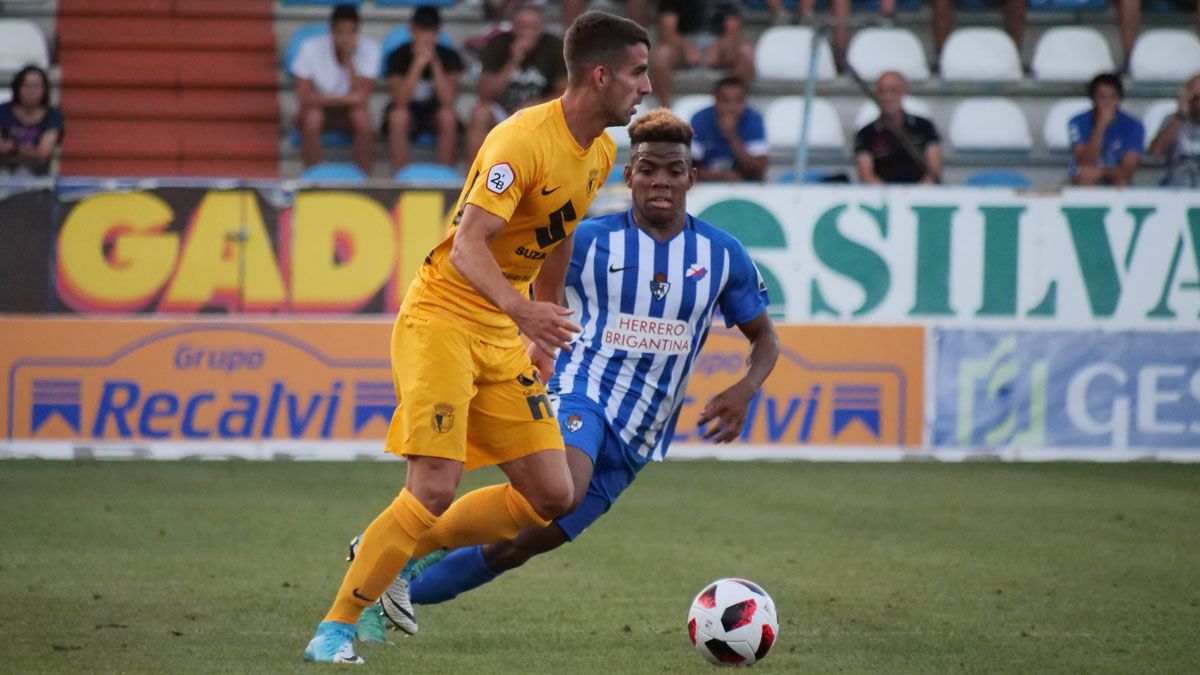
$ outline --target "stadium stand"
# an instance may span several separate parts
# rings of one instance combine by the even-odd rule
[[[424,182],[461,182],[464,177],[459,171],[444,165],[433,163],[413,163],[402,168],[394,174],[393,179],[397,181]]]
[[[349,163],[335,162],[326,162],[312,166],[305,170],[301,176],[301,180],[335,182],[366,182],[367,176],[358,166]]]
[[[1014,42],[1004,31],[997,28],[961,28],[951,33],[942,51],[940,59],[940,73],[947,82],[960,81],[989,82],[1016,82],[1021,80],[1023,75],[1020,56]]]
[[[1165,99],[1152,102],[1146,109],[1145,114],[1141,117],[1146,133],[1147,146],[1158,132],[1166,118],[1175,113],[1178,109],[1178,102],[1174,99]]]
[[[682,119],[690,122],[695,114],[701,110],[709,107],[714,104],[714,97],[709,94],[695,94],[678,98],[672,105],[672,112]]]
[[[948,136],[951,144],[956,150],[973,151],[1027,152],[1032,146],[1032,138],[1023,112],[1019,105],[1007,98],[995,97],[967,98],[957,105],[951,119]]]
[[[1185,80],[1200,70],[1200,38],[1192,31],[1180,29],[1160,29],[1144,31],[1136,40],[1130,59],[1130,73],[1136,82],[1155,81],[1177,82]]]
[[[1048,150],[1059,152],[1066,152],[1070,150],[1070,145],[1068,127],[1070,120],[1077,115],[1086,111],[1092,107],[1092,101],[1085,97],[1073,97],[1055,102],[1050,109],[1046,117],[1043,127],[1043,142]]]
[[[1036,46],[1031,66],[1034,77],[1042,82],[1085,82],[1101,72],[1112,72],[1115,68],[1111,51],[1103,36],[1094,28],[1078,26],[1053,27],[1043,35]]]
[[[969,186],[984,187],[1027,188],[1032,186],[1031,182],[1019,171],[1011,170],[987,170],[975,172],[968,177],[965,184]]]
[[[810,27],[792,26],[777,26],[766,29],[757,41],[755,48],[755,64],[757,77],[770,80],[780,80],[803,81],[808,78],[809,61],[815,32]],[[829,81],[837,76],[832,51],[827,40],[822,40],[818,47],[816,79],[820,81]]]
[[[863,102],[854,115],[853,127],[855,132],[871,123],[879,117],[880,113],[878,105],[874,101],[868,100]],[[929,119],[933,119],[933,113],[929,104],[923,99],[910,96],[905,96],[902,100],[902,107],[907,113]]]
[[[847,51],[847,60],[864,81],[872,81],[885,71],[892,70],[901,73],[910,83],[929,79],[930,73],[926,56],[920,41],[911,31],[899,28],[869,28],[858,31],[851,39]]]
[[[26,20],[9,20],[0,20],[0,72],[10,76],[25,65],[30,63],[46,68],[50,65],[49,52],[46,40],[37,24]]]
[[[777,97],[767,106],[764,116],[767,139],[772,150],[789,151],[799,144],[804,105],[804,98],[800,96]],[[814,151],[846,151],[846,137],[835,107],[829,102],[820,98],[812,100],[811,119],[809,130],[809,145]]]

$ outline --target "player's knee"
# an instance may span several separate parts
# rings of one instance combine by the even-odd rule
[[[558,481],[541,485],[534,495],[525,496],[535,511],[543,518],[547,520],[554,520],[570,513],[574,507],[574,489],[570,481]]]

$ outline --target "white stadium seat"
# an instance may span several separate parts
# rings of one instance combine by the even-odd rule
[[[940,59],[941,75],[947,81],[994,82],[1013,82],[1021,80],[1023,72],[1019,53],[1011,37],[998,28],[962,28],[951,33],[943,48]]]
[[[1200,70],[1200,39],[1194,31],[1181,29],[1158,29],[1144,31],[1135,42],[1130,59],[1130,73],[1135,81],[1183,82]]]
[[[766,29],[758,39],[755,49],[755,65],[757,77],[765,79],[803,81],[807,79],[813,39],[813,31],[810,27],[792,26],[777,26]],[[834,79],[836,75],[832,51],[827,40],[822,40],[818,48],[816,80],[821,81]]]
[[[0,72],[16,72],[26,65],[33,64],[48,69],[49,57],[46,41],[41,31],[35,23],[24,20],[0,20]]]
[[[956,150],[979,151],[1028,151],[1033,144],[1028,125],[1020,106],[1010,99],[998,97],[965,98],[955,109],[951,119],[949,134],[950,143]]]
[[[801,96],[781,96],[771,101],[766,108],[764,121],[768,143],[773,148],[794,148],[799,144],[801,132],[801,123],[805,99]],[[831,103],[824,99],[814,97],[812,104],[808,139],[810,148],[825,150],[843,150],[847,141],[835,108]]]
[[[1115,65],[1108,44],[1097,29],[1077,26],[1052,27],[1044,33],[1036,46],[1031,64],[1031,69],[1036,80],[1063,82],[1086,82],[1099,73],[1115,71]]]
[[[613,139],[617,149],[628,149],[630,146],[630,136],[627,126],[615,126],[605,129]]]
[[[713,95],[704,94],[700,95],[690,95],[681,97],[677,99],[671,108],[671,112],[690,124],[694,115],[701,110],[713,105],[714,99]]]
[[[884,72],[892,70],[900,72],[908,81],[918,81],[927,80],[930,74],[924,50],[918,38],[910,31],[898,28],[866,28],[856,32],[850,42],[847,51],[847,60],[865,81],[871,82]]]
[[[880,113],[875,101],[867,100],[859,107],[855,115],[855,132],[863,128],[878,118]],[[932,119],[932,111],[928,103],[923,99],[905,96],[902,103],[903,108],[907,113],[928,119]]]
[[[1070,150],[1070,145],[1068,127],[1070,120],[1077,115],[1090,109],[1092,105],[1090,99],[1083,97],[1073,97],[1055,102],[1048,111],[1043,127],[1043,140],[1048,150],[1057,151]]]
[[[1164,121],[1178,110],[1178,101],[1174,99],[1160,99],[1152,102],[1147,108],[1141,119],[1145,130],[1145,143],[1148,149],[1151,142],[1160,129]]]

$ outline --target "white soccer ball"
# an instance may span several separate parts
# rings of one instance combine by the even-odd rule
[[[774,602],[760,586],[748,580],[737,578],[728,578],[715,581],[704,588],[693,601],[688,616],[688,631],[692,644],[711,663],[727,665],[750,665],[764,658],[776,641],[778,634],[778,622]]]

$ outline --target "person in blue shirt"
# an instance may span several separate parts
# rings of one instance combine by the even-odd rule
[[[1105,73],[1096,76],[1088,85],[1088,94],[1093,103],[1093,108],[1072,118],[1068,126],[1072,157],[1068,170],[1071,184],[1088,186],[1101,185],[1130,186],[1144,149],[1145,133],[1143,123],[1118,108],[1124,92],[1121,80],[1114,74]]]
[[[50,104],[50,87],[46,71],[34,64],[21,69],[12,80],[12,101],[0,104],[0,168],[11,171],[24,170],[40,177],[49,173],[55,148],[61,142],[64,130],[64,122],[60,111]]]
[[[630,125],[631,157],[623,176],[633,195],[629,211],[585,220],[577,228],[562,297],[576,313],[583,328],[569,351],[534,359],[540,377],[550,376],[548,388],[554,397],[576,495],[573,511],[548,527],[523,529],[514,540],[434,553],[408,566],[379,600],[380,612],[397,628],[412,635],[418,630],[412,606],[440,603],[479,586],[539,555],[576,539],[609,509],[647,464],[664,459],[674,434],[692,369],[715,317],[743,332],[750,345],[744,376],[704,405],[699,417],[700,435],[714,443],[729,443],[740,436],[750,401],[775,365],[781,347],[767,310],[766,288],[744,246],[728,233],[686,212],[686,194],[696,179],[690,156],[691,128],[667,109],[656,109]],[[379,612],[364,612],[359,624],[359,640],[379,640],[378,632]]]
[[[692,145],[692,157],[700,181],[761,181],[767,168],[769,148],[765,136],[765,127],[762,115],[747,105],[747,83],[738,77],[725,77],[718,82],[714,91],[714,105],[696,112],[691,121],[694,134]]]

